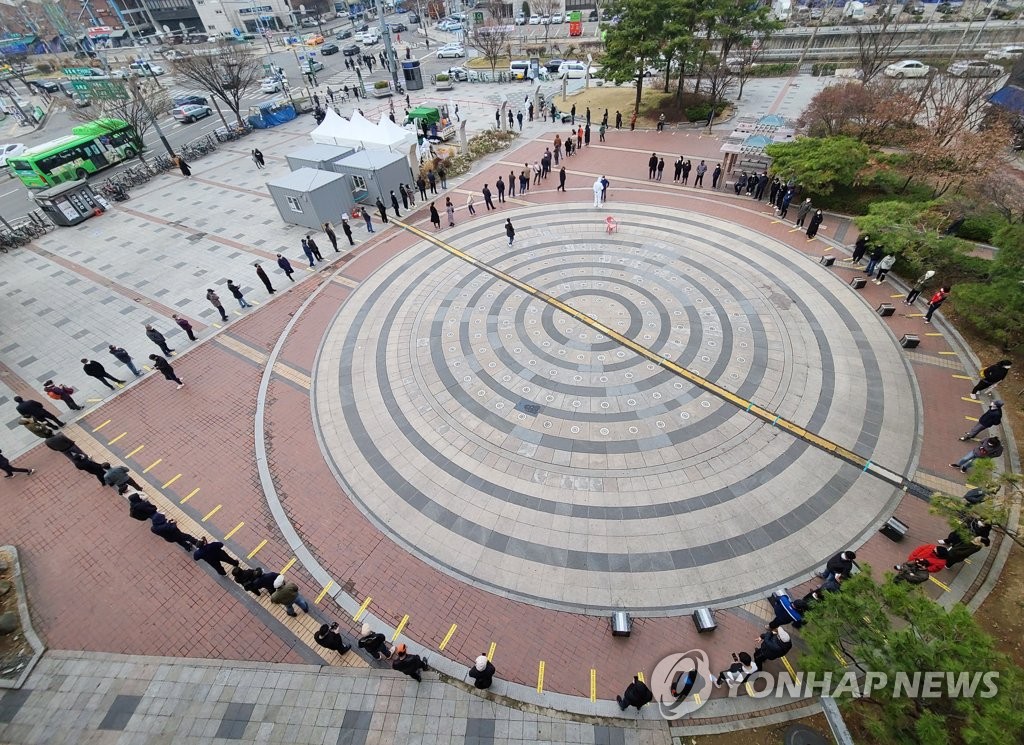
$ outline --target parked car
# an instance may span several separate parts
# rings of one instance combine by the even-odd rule
[[[447,73],[451,79],[457,82],[465,82],[469,80],[469,71],[465,68],[461,66],[457,66],[455,67],[450,67],[447,71]]]
[[[947,69],[947,73],[952,76],[961,77],[998,77],[1004,74],[1004,69],[999,65],[981,60],[967,60],[963,61],[958,61],[950,65]]]
[[[83,108],[91,105],[91,100],[86,93],[76,92],[72,95],[71,99],[74,105],[78,108]]]
[[[595,22],[599,20],[599,16],[596,9],[590,10],[587,18],[588,22]]]
[[[342,52],[344,56],[348,57],[352,57],[356,56],[360,54],[361,50],[359,46],[355,44],[351,44],[343,47]]]
[[[1014,45],[1000,47],[999,49],[988,51],[984,56],[984,59],[990,61],[1012,61],[1024,58],[1024,46]]]
[[[564,60],[557,58],[548,61],[545,65],[548,72],[552,74],[557,74]]]
[[[130,73],[138,77],[151,77],[163,75],[167,72],[162,66],[144,61],[137,61],[130,64],[128,69]]]
[[[323,45],[320,50],[323,55],[327,56],[335,54],[339,52],[340,50],[337,44],[332,43],[328,43]]]
[[[925,13],[925,9],[923,5],[917,4],[909,4],[904,5],[901,12],[917,16],[923,15]]]
[[[26,151],[26,146],[21,143],[10,143],[6,144],[0,145],[0,167],[5,166],[8,158],[11,157],[16,157]]]
[[[389,29],[392,33],[399,33],[408,31],[408,27],[405,23],[399,22],[391,22],[387,24]]]
[[[283,90],[283,83],[278,77],[269,77],[262,80],[260,86],[261,93],[268,94],[272,94]]]
[[[552,22],[551,16],[547,15],[543,15],[542,17],[541,15],[541,24],[544,25],[550,25]]]
[[[438,50],[436,55],[438,59],[449,58],[460,58],[466,56],[465,48],[460,44],[449,44],[442,47]]]
[[[583,79],[587,74],[587,62],[571,60],[562,63],[558,70],[558,76],[569,79]],[[597,68],[591,66],[588,70],[591,77],[597,72]]]
[[[334,38],[339,41],[347,39],[353,37],[353,32],[349,29],[342,29],[336,33]]]
[[[529,21],[529,25],[540,25],[540,15],[531,15]]]
[[[177,107],[171,111],[172,117],[178,121],[185,124],[193,122],[211,115],[212,111],[209,106],[189,105]]]
[[[33,80],[28,83],[38,90],[50,93],[56,93],[61,90],[60,86],[57,82],[49,80]]]
[[[560,13],[556,13],[551,16],[551,24],[560,24],[564,22],[564,15]]]
[[[209,102],[207,98],[195,95],[185,95],[172,98],[172,103],[174,107],[179,107],[189,105],[207,106]]]
[[[515,20],[515,25],[527,25],[527,19],[524,14],[520,12],[516,15]]]
[[[410,12],[407,17],[408,23],[415,25],[419,25],[421,21],[420,16],[414,12]]]
[[[903,60],[889,65],[884,69],[884,73],[887,77],[898,78],[915,78],[926,77],[930,71],[930,67],[922,62],[915,60]]]

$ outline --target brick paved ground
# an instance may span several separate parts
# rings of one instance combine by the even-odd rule
[[[408,613],[406,637],[434,650],[456,623],[444,655],[463,664],[495,643],[495,662],[505,680],[536,686],[538,661],[546,661],[545,691],[590,696],[589,670],[596,669],[596,696],[608,700],[637,669],[649,673],[661,655],[707,645],[714,667],[727,662],[730,651],[748,648],[768,610],[766,603],[753,603],[718,614],[719,628],[712,636],[698,637],[687,617],[638,619],[632,639],[611,639],[605,617],[551,611],[501,597],[460,582],[395,547],[348,501],[325,462],[314,434],[308,381],[322,337],[351,288],[416,240],[391,228],[345,265],[344,281],[332,281],[304,312],[285,344],[265,403],[270,470],[289,518],[335,583],[358,602],[372,595],[370,613],[395,628]],[[291,620],[232,591],[174,547],[154,540],[141,524],[128,520],[123,502],[50,452],[37,447],[18,461],[39,468],[38,475],[6,482],[5,539],[21,550],[34,618],[47,644],[54,648],[289,662],[310,660],[308,622]],[[319,274],[231,325],[226,332],[173,361],[187,388],[177,392],[168,381],[148,377],[86,415],[76,436],[90,452],[113,454],[139,473],[148,467],[149,494],[191,529],[225,537],[234,553],[279,571],[294,557],[266,505],[254,462],[253,443],[257,388],[267,355],[292,315],[326,275]],[[605,173],[612,182],[610,204],[598,215],[615,214],[617,203],[680,207],[733,221],[815,256],[829,248],[825,241],[810,242],[750,200],[646,181],[646,160],[652,150],[713,161],[718,142],[684,134],[612,133],[606,148],[591,147],[569,161],[569,194],[556,194],[551,180],[524,197],[528,203],[589,202],[592,179]],[[921,332],[922,346],[907,355],[925,403],[942,402],[943,416],[927,405],[921,426],[919,480],[956,485],[965,479],[946,465],[967,450],[955,438],[981,407],[961,400],[971,384],[953,376],[974,374],[940,335],[941,326],[927,327],[897,302],[897,316],[878,320],[896,333]],[[892,564],[915,546],[947,532],[920,500],[906,496],[895,511],[912,529],[899,547],[864,526],[862,557],[877,568]],[[525,159],[533,160],[540,145],[529,143],[457,186],[458,222],[466,222],[464,190],[474,190]],[[140,232],[174,216],[157,188],[149,198],[132,199],[131,210],[150,215],[132,226]],[[220,237],[259,257],[264,227]],[[162,300],[137,287],[147,300],[173,307],[197,291],[183,285]],[[299,562],[289,570],[312,601],[321,591]],[[896,289],[869,284],[862,294],[869,306],[888,300]],[[93,282],[85,258],[69,260],[80,281]],[[317,617],[341,617],[328,595],[318,604]],[[222,177],[212,168],[193,186],[201,193]],[[11,392],[30,391],[24,382],[7,376]],[[134,213],[109,215],[104,220],[140,219]],[[199,304],[195,314],[208,320],[212,311]],[[844,279],[854,273],[837,265],[834,271]],[[412,219],[423,223],[422,203]]]

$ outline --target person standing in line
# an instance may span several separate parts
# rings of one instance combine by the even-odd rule
[[[505,185],[501,176],[499,176],[496,184],[496,188],[498,199],[498,203],[505,203]],[[514,184],[514,181],[510,182]]]
[[[591,137],[591,126],[588,122],[587,125],[583,129],[583,145],[589,147]]]
[[[379,195],[376,199],[376,206],[377,208],[383,223],[388,224],[388,217],[385,205]]]
[[[750,655],[745,652],[741,652],[737,655],[733,655],[734,662],[727,670],[720,672],[717,678],[709,675],[709,679],[716,688],[720,688],[723,683],[727,683],[730,688],[736,688],[750,676],[757,672],[758,668],[754,663]]]
[[[6,474],[4,478],[12,478],[16,472],[31,475],[35,473],[35,469],[28,469],[14,466],[7,457],[3,455],[2,450],[0,450],[0,470],[4,471]]]
[[[615,128],[620,131],[622,124],[622,116],[621,111],[617,110],[615,116]]]
[[[352,230],[347,218],[343,214],[342,219],[342,229],[344,234],[350,245],[350,246],[354,246],[354,242]]]
[[[855,265],[860,263],[868,249],[870,241],[870,236],[867,234],[863,234],[858,237],[855,243],[851,258],[851,262]]]
[[[986,368],[982,371],[981,378],[971,391],[970,396],[973,399],[977,399],[977,394],[997,384],[1006,378],[1012,365],[1011,360],[1002,360]]]
[[[602,176],[600,180],[602,185],[601,198],[601,202],[603,206],[607,201],[607,193],[610,183],[606,176]]]
[[[36,436],[42,439],[47,439],[54,435],[55,430],[45,423],[29,417],[22,417],[17,421]]]
[[[395,217],[401,218],[401,214],[399,211],[398,198],[394,190],[390,190],[390,198]]]
[[[45,444],[48,449],[62,454],[67,458],[72,459],[74,455],[86,455],[74,441],[61,432],[58,432],[46,439]]]
[[[941,306],[949,295],[950,291],[950,287],[946,286],[940,288],[937,292],[933,294],[929,301],[927,312],[923,322],[930,324],[933,315]]]
[[[684,160],[682,156],[679,156],[674,164],[673,183],[680,183],[683,165]]]
[[[602,181],[599,177],[595,181],[592,188],[594,197],[594,208],[600,208],[602,201],[602,195],[604,188]]]
[[[406,190],[406,186],[404,183],[400,183],[399,189],[399,193],[402,200],[403,209],[409,209],[408,194]],[[397,214],[397,206],[396,208],[396,216]]]
[[[286,275],[291,282],[295,281],[293,277],[294,270],[288,259],[279,253],[277,256],[277,264]]]
[[[481,653],[476,659],[474,663],[474,667],[469,670],[469,677],[473,679],[475,688],[482,690],[489,689],[492,684],[496,669],[485,654]]]
[[[346,644],[341,635],[337,631],[338,623],[334,622],[329,625],[325,623],[321,625],[319,629],[314,635],[314,640],[321,646],[343,655],[351,649],[351,645]]]
[[[520,196],[524,195],[528,192],[530,185],[530,180],[528,173],[529,168],[528,164],[524,164],[524,170],[521,171],[519,177],[519,188]]]
[[[436,196],[437,192],[436,184],[437,186],[437,176],[433,170],[428,170],[427,176],[427,180],[431,194]]]
[[[238,301],[240,308],[244,309],[253,307],[245,300],[241,287],[233,283],[233,280],[228,279],[227,288],[234,298]]]
[[[392,668],[407,675],[418,682],[422,682],[421,671],[428,671],[429,669],[427,658],[421,658],[417,655],[409,654],[406,645],[403,643],[397,645],[395,649],[395,657],[392,663]]]
[[[267,290],[269,294],[274,294],[276,291],[272,285],[269,277],[258,261],[257,261],[254,265],[256,274]]]
[[[309,266],[312,267],[315,265],[315,258],[309,246],[308,239],[303,237],[301,240],[301,246],[304,254],[309,262]]]
[[[448,220],[449,227],[455,227],[455,209],[450,197],[446,197],[446,203],[445,207]]]
[[[904,301],[904,305],[912,305],[916,300],[928,282],[936,273],[934,270],[928,270],[915,281]],[[857,263],[860,259],[855,259],[853,263]]]
[[[703,188],[703,178],[707,170],[707,166],[703,160],[701,160],[696,169],[696,173],[694,187]]]
[[[806,233],[808,239],[814,238],[818,231],[823,220],[823,212],[819,209],[815,211],[815,212],[808,226]],[[892,257],[893,264],[896,257]]]
[[[665,167],[664,158],[659,158],[657,165],[656,174],[656,180],[661,181],[663,176],[663,172]]]
[[[176,156],[177,164],[182,175],[187,179],[191,179],[191,170],[184,158],[180,156]]]
[[[602,123],[599,128],[599,142],[606,142],[606,138],[607,124]]]
[[[129,495],[127,499],[129,506],[129,517],[141,522],[147,521],[154,515],[158,513],[157,507],[144,498],[141,494],[136,492]]]
[[[427,183],[423,176],[419,175],[416,181],[416,185],[418,189],[420,195],[420,199],[424,201],[426,200],[426,189]]]
[[[952,468],[958,468],[962,473],[966,473],[973,465],[973,461],[979,458],[999,458],[1003,453],[1003,446],[998,436],[993,436],[987,438],[965,455],[958,462],[949,464]]]
[[[392,655],[392,650],[388,647],[385,636],[381,633],[372,631],[369,623],[363,622],[361,629],[361,636],[357,643],[360,648],[364,649],[375,659],[390,659]]]
[[[96,361],[83,358],[81,361],[83,365],[83,370],[85,374],[98,380],[111,390],[117,390],[114,386],[107,382],[108,379],[122,385],[126,382],[116,378],[107,373],[102,364]]]
[[[995,400],[990,403],[989,407],[979,418],[977,423],[966,433],[959,438],[960,441],[965,441],[973,439],[982,432],[991,427],[998,427],[1001,423],[1003,402],[999,400]]]
[[[145,327],[147,337],[166,355],[170,356],[174,353],[173,349],[168,348],[164,335],[152,326],[147,324]]]
[[[717,190],[720,178],[722,173],[721,164],[716,164],[715,168],[712,175],[712,188]]]
[[[181,389],[185,384],[178,378],[171,364],[163,356],[152,354],[148,356],[152,363],[154,368],[158,371],[168,380],[177,383],[177,389]]]
[[[441,187],[443,189],[447,188],[447,174],[443,166],[444,165],[439,165],[437,172],[437,176],[440,181]]]
[[[199,543],[199,539],[189,534],[182,531],[178,526],[175,520],[169,519],[161,513],[157,512],[151,517],[151,532],[169,543],[176,543],[183,548],[186,552],[191,553]]]
[[[310,250],[317,261],[322,261],[323,257],[318,246],[313,237],[312,234],[307,234],[306,239]]]
[[[258,169],[263,169],[265,165],[263,153],[258,149],[254,148],[251,154],[252,158]]]
[[[172,318],[176,323],[186,334],[190,341],[198,341],[194,334],[192,326],[188,320],[181,317],[176,314],[172,314]]]
[[[223,562],[235,567],[240,566],[240,562],[225,551],[222,543],[218,541],[210,542],[205,536],[199,539],[198,545],[193,554],[194,561],[204,561],[210,565],[220,576],[226,576],[227,573],[223,566]]]
[[[135,365],[129,353],[122,348],[113,345],[109,345],[108,352],[124,365],[128,367],[131,372],[137,377],[141,376],[142,374]]]
[[[630,125],[630,132],[635,131],[635,128],[637,120],[637,112],[635,109],[631,116]]]
[[[440,217],[438,211],[435,206],[435,202],[431,202],[429,206],[429,211],[430,221],[436,230],[439,230],[441,226],[440,221]]]
[[[515,234],[515,230],[513,226],[510,218],[506,220],[505,229],[506,235],[508,238],[508,245],[511,246],[513,245]]]
[[[838,574],[848,578],[851,575],[853,570],[855,560],[857,555],[854,551],[843,551],[829,559],[824,570],[817,575],[823,579],[829,579]]]
[[[879,245],[874,247],[871,252],[865,272],[868,277],[872,277],[878,265],[884,256],[885,252],[883,247]]]
[[[474,196],[471,192],[467,197],[467,209],[470,215],[474,215],[476,214],[474,202]]]
[[[765,662],[782,658],[791,651],[793,645],[788,633],[783,627],[778,629],[766,631],[759,636],[756,642],[757,646],[753,656],[753,663],[761,670]]]
[[[781,199],[781,202],[779,210],[779,217],[783,220],[785,219],[794,193],[792,189],[787,189]]]
[[[688,158],[683,161],[681,169],[681,181],[682,185],[688,185],[688,181],[690,173],[692,169],[692,163]]]
[[[513,170],[510,170],[508,182],[509,197],[515,197],[516,193],[515,188],[517,179],[515,175]]]
[[[329,222],[325,222],[322,227],[330,242],[335,252],[339,252],[337,237],[333,228]]]
[[[519,127],[519,131],[522,132],[523,125],[523,121],[524,117],[521,110],[516,112],[516,118]]]
[[[70,459],[77,470],[84,471],[95,476],[101,485],[106,485],[104,479],[106,471],[100,464],[83,454],[72,454]]]
[[[492,195],[488,185],[484,184],[482,191],[482,195],[484,199],[485,205],[486,210],[488,211],[496,209],[493,203],[492,199]]]
[[[369,233],[374,233],[375,231],[372,224],[372,219],[370,214],[367,209],[363,208],[361,212],[363,218],[367,229]]]
[[[53,380],[48,380],[44,382],[43,390],[52,400],[60,400],[66,404],[71,411],[83,410],[73,398],[74,388],[60,384],[55,384]]]
[[[582,148],[583,142],[584,129],[581,124],[576,131],[576,149]]]
[[[216,292],[212,288],[208,288],[206,295],[206,298],[210,303],[218,312],[222,321],[227,322],[228,318],[225,310]]]
[[[895,254],[887,254],[879,263],[877,276],[873,283],[880,285],[885,279],[888,273],[894,265],[896,260]]]
[[[104,477],[104,481],[105,485],[115,488],[120,495],[126,494],[129,486],[140,492],[145,490],[130,476],[128,467],[122,466],[112,467],[109,462],[105,462],[100,465],[105,470]]]
[[[627,687],[624,693],[620,696],[616,696],[616,701],[620,709],[624,711],[631,706],[635,706],[638,711],[653,700],[653,694],[647,685],[636,676],[634,676],[633,680]]]
[[[559,173],[559,185],[556,190],[564,192],[566,191],[565,186],[566,178],[567,176],[565,166],[561,166]]]
[[[804,202],[799,207],[795,224],[796,227],[803,227],[805,220],[812,210],[811,198],[806,198]]]
[[[648,176],[649,180],[654,180],[657,170],[658,158],[656,154],[652,153],[649,159],[648,164],[649,174]]]
[[[274,582],[274,591],[271,595],[270,599],[272,603],[286,606],[286,615],[293,617],[298,617],[294,609],[294,605],[298,605],[303,612],[308,614],[309,610],[308,602],[300,595],[298,586],[294,583],[286,580],[285,575],[279,575]]]
[[[15,396],[13,400],[17,404],[16,408],[17,412],[23,416],[30,417],[38,421],[43,422],[50,421],[57,427],[63,427],[64,423],[57,417],[48,411],[41,402],[31,399],[25,399],[20,396]]]

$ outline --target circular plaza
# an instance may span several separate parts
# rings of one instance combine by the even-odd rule
[[[623,337],[748,401],[897,472],[910,472],[917,456],[918,396],[896,340],[871,307],[825,266],[754,229],[682,209],[615,204],[618,232],[606,232],[603,212],[580,204],[508,210],[438,234],[438,238],[486,266],[480,266],[425,240],[390,259],[352,292],[328,328],[314,369],[313,413],[322,449],[348,497],[394,544],[457,580],[505,597],[550,609],[600,615],[619,608],[650,616],[677,615],[697,607],[738,605],[805,577],[833,553],[862,542],[893,509],[901,494],[890,485],[780,429],[621,343]],[[502,227],[510,217],[518,233],[510,247]]]

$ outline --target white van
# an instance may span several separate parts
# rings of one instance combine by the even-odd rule
[[[510,64],[510,78],[513,80],[521,80],[526,79],[530,71],[531,67],[529,61],[519,60],[513,60]]]
[[[129,69],[130,73],[138,77],[144,77],[157,76],[165,74],[164,68],[157,64],[153,64],[145,61],[137,61],[129,64]]]
[[[581,79],[586,77],[587,69],[587,63],[578,61],[565,61],[559,67],[558,74],[560,78],[575,79]],[[595,73],[595,68],[591,68],[591,75]]]

